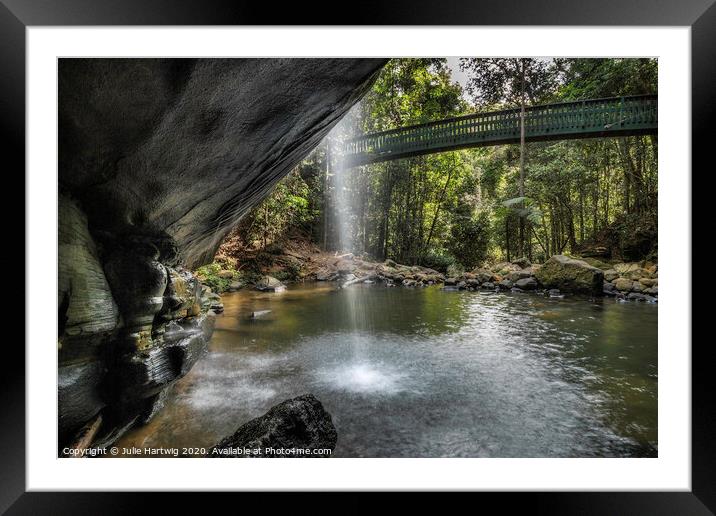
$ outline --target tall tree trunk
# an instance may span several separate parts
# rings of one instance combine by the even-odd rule
[[[507,261],[511,261],[510,250],[510,232],[509,219],[510,215],[508,214],[505,218],[505,241],[506,257]]]
[[[445,194],[450,183],[453,171],[453,167],[448,171],[448,175],[442,189],[438,199],[436,206],[436,210],[432,220],[427,239],[425,244],[423,248],[425,250],[420,254],[422,254],[429,249],[429,246],[432,239],[435,227]]]
[[[521,85],[520,118],[520,162],[519,193],[520,197],[524,197],[524,179],[525,175],[524,171],[525,153],[525,92],[526,88],[525,82],[526,78],[525,61],[523,57],[521,60]],[[519,222],[519,255],[524,256],[524,232],[525,228],[524,217],[520,215]],[[524,209],[524,200],[521,205]]]
[[[625,213],[628,214],[632,212],[630,199],[631,197],[631,181],[634,166],[629,153],[629,147],[627,138],[622,138],[622,144],[620,147],[622,158],[624,178],[623,189],[623,208]]]
[[[579,218],[580,226],[579,233],[580,237],[579,242],[580,246],[584,242],[585,238],[584,217],[584,186],[580,184],[579,193]]]

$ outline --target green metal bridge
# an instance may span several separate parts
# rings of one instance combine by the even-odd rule
[[[520,108],[492,112],[478,113],[363,135],[346,141],[342,149],[342,166],[346,168],[373,163],[466,148],[514,143],[520,143]],[[525,142],[584,138],[615,137],[657,133],[657,95],[646,95],[587,100],[525,107]]]

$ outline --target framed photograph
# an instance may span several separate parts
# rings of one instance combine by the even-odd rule
[[[418,491],[529,492],[508,501],[538,506],[546,513],[711,514],[716,504],[712,435],[714,402],[706,354],[691,339],[691,172],[694,159],[705,155],[714,102],[716,8],[710,0],[601,2],[590,6],[555,2],[457,2],[449,7],[410,2],[363,6],[348,20],[331,7],[299,5],[279,9],[233,2],[64,2],[3,1],[0,6],[4,142],[26,175],[26,347],[8,362],[0,508],[11,513],[137,512],[152,491]]]

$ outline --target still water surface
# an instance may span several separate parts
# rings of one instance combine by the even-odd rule
[[[280,294],[242,291],[222,296],[225,312],[217,317],[216,329],[207,353],[176,386],[165,408],[146,426],[133,430],[118,442],[119,447],[208,447],[280,401],[308,392],[315,394],[331,414],[339,436],[334,457],[596,457],[657,456],[657,306],[640,303],[593,302],[583,299],[553,299],[529,294],[444,291],[436,287],[420,289],[390,288],[378,285],[355,285],[341,291],[328,284],[297,285]],[[255,319],[252,312],[271,310]]]

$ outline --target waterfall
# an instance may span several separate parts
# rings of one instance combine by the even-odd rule
[[[366,287],[362,284],[353,284],[340,289],[341,303],[346,313],[345,321],[349,324],[348,331],[342,336],[343,342],[336,343],[346,349],[341,361],[322,373],[323,379],[337,389],[361,393],[394,391],[396,374],[386,369],[384,364],[371,358],[370,348],[372,323]],[[335,132],[343,132],[347,129],[344,124],[336,128],[327,141],[331,189],[330,196],[332,207],[331,213],[336,231],[337,256],[345,256],[345,260],[354,260],[356,248],[354,244],[354,222],[358,214],[359,207],[355,204],[358,199],[354,192],[356,184],[355,169],[344,168],[340,153],[340,136],[336,137]],[[341,278],[342,285],[349,278]]]

